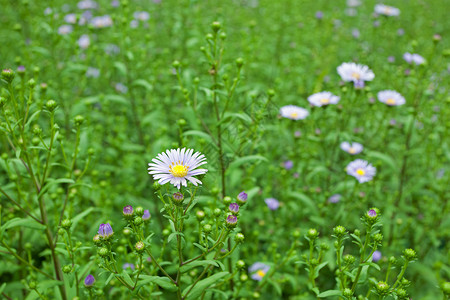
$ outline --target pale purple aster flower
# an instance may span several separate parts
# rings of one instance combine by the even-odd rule
[[[283,165],[286,170],[288,170],[292,169],[294,164],[293,165],[293,161],[289,160],[288,160],[284,162]]]
[[[374,167],[366,161],[364,160],[358,159],[349,163],[346,168],[347,174],[352,176],[356,178],[360,184],[361,183],[367,182],[372,180],[376,173],[376,168]]]
[[[130,27],[133,28],[133,29],[138,27],[139,26],[139,22],[136,20],[132,20],[130,23]]]
[[[399,93],[395,91],[391,90],[385,90],[377,93],[377,97],[380,102],[384,103],[389,106],[399,106],[405,104],[405,98]]]
[[[116,54],[120,53],[120,49],[119,46],[118,46],[114,44],[107,44],[104,49],[105,53],[109,55],[118,55]]]
[[[319,107],[324,106],[330,104],[336,104],[339,102],[340,98],[341,97],[333,95],[331,92],[324,91],[324,92],[315,93],[315,94],[309,96],[308,99],[309,103],[314,106]]]
[[[73,30],[73,29],[72,25],[61,25],[58,29],[58,33],[61,35],[65,35],[70,34]]]
[[[72,13],[71,14],[67,14],[64,18],[64,21],[67,23],[72,24],[76,24],[77,20],[76,14]]]
[[[108,15],[103,15],[105,16],[100,16],[92,18],[92,19],[90,22],[93,27],[98,28],[103,28],[112,26],[113,24],[112,18]]]
[[[88,274],[84,281],[84,285],[87,287],[92,287],[95,282],[95,279],[93,275],[89,274],[89,276]]]
[[[388,58],[388,62],[392,62],[391,63],[395,62],[395,57],[393,56],[389,56]]]
[[[301,137],[301,132],[302,131],[298,130],[294,132],[294,136],[297,138]]]
[[[150,219],[151,217],[151,213],[150,215],[149,210],[144,210],[144,215],[143,213],[142,219],[145,221]]]
[[[135,268],[134,264],[130,263],[125,263],[125,265],[124,263],[122,267],[124,271],[125,270],[128,268],[132,269],[130,270],[135,270]]]
[[[333,195],[328,198],[328,202],[331,203],[338,203],[342,197],[343,196],[339,194],[335,194]]]
[[[87,49],[90,45],[90,40],[89,35],[85,34],[83,34],[78,40],[78,44],[81,49]]]
[[[98,78],[100,75],[100,70],[96,68],[93,67],[89,67],[86,72],[86,77],[93,78]]]
[[[301,120],[306,118],[309,114],[309,113],[306,109],[293,105],[289,105],[281,107],[280,112],[281,116],[285,118],[288,118],[292,120]]]
[[[345,12],[347,16],[356,16],[357,14],[357,10],[354,8],[349,8],[351,7],[347,8],[346,7]]]
[[[25,66],[21,65],[17,67],[17,72],[20,73],[25,73],[26,69]]]
[[[108,238],[112,236],[113,234],[113,230],[110,224],[108,223],[104,224],[101,224],[99,227],[98,233],[100,237],[104,238]]]
[[[293,175],[293,178],[299,178],[300,176],[301,175],[297,172],[296,171]]]
[[[116,85],[115,83],[115,89],[116,91],[124,94],[128,92],[128,87],[121,83],[117,83]]]
[[[172,149],[158,154],[157,158],[153,159],[153,163],[149,163],[149,174],[152,174],[154,180],[158,180],[158,183],[162,185],[168,183],[172,184],[179,189],[181,185],[187,187],[187,180],[196,186],[202,182],[193,176],[205,174],[208,170],[206,169],[195,169],[198,167],[207,163],[204,155],[199,152],[193,153],[193,149],[182,148],[184,149],[177,148],[179,149]]]
[[[359,0],[347,0],[347,6],[350,7],[356,7],[361,5],[361,1]]]
[[[354,82],[354,84],[362,84],[366,81],[372,81],[375,77],[374,73],[370,70],[368,66],[357,64],[352,62],[350,63],[344,63],[340,65],[337,69],[338,74],[339,74],[343,81],[350,82]]]
[[[116,0],[112,0],[114,1],[111,1],[111,6],[115,8],[120,6],[120,1]]]
[[[133,16],[136,20],[143,21],[148,21],[150,17],[150,14],[148,12],[144,11],[133,12]]]
[[[44,11],[44,15],[49,15],[53,12],[51,8],[49,7],[47,7]]]
[[[314,132],[316,135],[320,135],[321,134],[321,130],[318,128],[317,127],[314,131]]]
[[[356,39],[358,39],[360,37],[360,33],[359,29],[355,28],[353,29],[352,30],[352,37]]]
[[[419,65],[423,64],[425,61],[425,59],[421,56],[418,54],[412,54],[407,52],[403,55],[403,59],[408,63],[410,64],[415,63],[413,64]]]
[[[317,11],[315,15],[316,18],[320,20],[323,18],[323,12],[321,11]]]
[[[274,210],[273,211],[278,209],[280,204],[278,200],[274,198],[269,198],[265,199],[265,202],[270,210]]]
[[[382,257],[382,253],[380,251],[376,250],[372,255],[372,261],[375,262],[379,261]]]
[[[89,0],[84,0],[79,2],[78,1],[77,7],[80,9],[86,10],[87,9],[95,9],[99,6],[98,5],[95,1]]]
[[[391,16],[397,16],[400,14],[400,10],[397,8],[390,6],[389,6],[382,4],[377,4],[374,9],[376,13],[380,15]]]
[[[397,123],[398,122],[394,119],[390,119],[389,124],[391,126],[395,126]]]
[[[373,23],[373,26],[376,28],[380,26],[380,21],[379,20],[375,20]]]
[[[399,36],[403,36],[405,33],[404,29],[401,28],[397,30],[397,35]]]
[[[360,153],[363,151],[363,147],[360,143],[354,142],[350,144],[349,142],[343,142],[340,144],[340,148],[346,152],[352,155],[355,155]]]
[[[249,273],[252,273],[251,276],[252,279],[260,282],[270,269],[270,266],[260,262],[257,262],[248,268]]]

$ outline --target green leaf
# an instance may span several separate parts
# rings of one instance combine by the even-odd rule
[[[24,227],[41,230],[45,229],[47,227],[44,225],[39,223],[33,219],[32,219],[13,218],[15,219],[10,220],[4,224],[1,228],[0,232],[0,236],[2,236],[5,230],[15,227]]]
[[[62,178],[55,180],[49,178],[49,180],[44,186],[41,190],[38,196],[38,198],[42,197],[42,195],[44,195],[50,187],[56,184],[65,183],[75,183],[72,179],[66,178]]]
[[[56,286],[64,284],[62,283],[64,282],[57,280],[44,280],[46,281],[41,281],[38,285],[39,290],[44,291],[51,288]]]
[[[226,122],[232,121],[233,123],[238,119],[242,120],[244,123],[251,124],[252,122],[252,121],[251,117],[244,113],[225,113],[224,117],[221,120],[218,124],[228,123]]]
[[[316,212],[317,210],[316,205],[312,199],[305,194],[298,192],[289,192],[287,197],[291,197],[296,199],[297,200],[298,200],[304,205],[310,209],[310,212]]]
[[[322,298],[333,296],[342,296],[342,292],[339,290],[329,290],[324,292],[323,292],[318,295],[317,297]]]
[[[394,159],[387,155],[386,154],[374,151],[368,151],[367,155],[368,159],[374,163],[376,163],[376,159],[380,160],[383,163],[389,166],[392,170],[396,170],[398,169],[394,160]]]
[[[6,286],[6,283],[3,283],[0,287],[0,294],[3,292]]]
[[[126,75],[127,73],[127,69],[124,63],[120,62],[119,63],[118,61],[114,63],[114,67],[121,73],[123,74],[121,75]]]
[[[141,280],[140,280],[137,285],[137,289],[148,283],[154,283],[161,287],[162,288],[168,291],[174,292],[178,290],[177,289],[176,285],[171,282],[169,278],[165,277],[154,276],[146,275],[142,275],[140,276]]]
[[[111,273],[110,275],[105,282],[105,284],[103,285],[107,286],[110,281],[114,278],[114,273]]]
[[[212,265],[218,267],[219,267],[219,265],[216,261],[212,260],[203,260],[199,261],[195,261],[181,267],[180,269],[181,273],[184,273],[188,271],[193,268],[200,266],[205,266]]]
[[[133,281],[130,277],[126,270],[123,270],[123,271],[120,276],[121,276],[128,285],[132,287],[134,286],[134,282]]]
[[[233,161],[230,165],[228,170],[234,168],[238,167],[247,163],[258,163],[264,161],[269,161],[264,156],[258,155],[251,155],[247,156],[241,157]]]
[[[89,208],[83,212],[82,212],[76,216],[72,219],[72,229],[74,229],[80,220],[84,218],[96,208],[93,207],[91,207]]]
[[[204,290],[210,287],[216,283],[222,278],[228,275],[230,273],[228,272],[220,272],[198,282],[194,287],[189,293],[187,296],[187,299],[198,299],[200,295],[204,292]],[[190,290],[192,285],[190,285],[184,290],[182,294],[186,297],[186,293]]]
[[[196,136],[200,138],[204,139],[208,142],[215,145],[215,144],[212,139],[211,136],[204,132],[196,130],[190,130],[183,133],[183,136]]]
[[[153,86],[147,81],[143,79],[137,79],[139,80],[135,80],[132,84],[134,86],[139,86],[144,87],[147,91],[151,91],[153,90]]]

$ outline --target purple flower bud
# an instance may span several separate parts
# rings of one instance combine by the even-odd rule
[[[295,130],[294,136],[297,138],[301,137],[301,131],[297,130],[296,132]]]
[[[25,68],[22,64],[21,66],[18,66],[17,71],[19,73],[24,73],[25,72]]]
[[[397,34],[400,36],[403,36],[405,33],[404,29],[401,28],[397,30]]]
[[[234,215],[229,215],[226,220],[226,223],[227,227],[232,228],[236,227],[237,223],[237,217]]]
[[[177,192],[173,194],[173,199],[176,204],[180,204],[182,203],[184,199],[184,195],[182,193],[178,192]]]
[[[375,250],[372,256],[372,261],[375,262],[379,261],[382,257],[382,253],[380,251],[376,250],[376,252]]]
[[[110,224],[108,223],[104,224],[101,224],[99,227],[98,233],[101,238],[106,239],[112,236],[113,234],[113,230]]]
[[[358,80],[354,82],[354,87],[357,89],[363,89],[365,86],[365,82],[362,80]]]
[[[247,198],[248,196],[245,192],[244,190],[243,192],[239,193],[239,195],[237,197],[237,203],[242,206],[243,205],[247,202]]]
[[[149,210],[144,210],[144,215],[143,213],[142,219],[145,221],[149,220],[151,216],[149,212]]]
[[[277,199],[273,198],[268,198],[264,200],[266,201],[265,202],[270,210],[274,210],[273,211],[278,209],[279,207],[279,201]]]
[[[229,210],[233,215],[237,215],[239,211],[239,205],[236,203],[231,203],[229,206]]]
[[[395,57],[393,56],[389,56],[388,59],[388,61],[392,63],[395,62]]]
[[[125,271],[128,267],[129,268],[133,270],[135,270],[135,268],[134,264],[130,263],[126,263],[125,264],[124,263],[122,267]]]
[[[129,217],[133,215],[133,207],[130,205],[128,205],[123,208],[123,213],[124,217]]]
[[[92,287],[95,282],[95,279],[93,275],[89,274],[85,279],[84,281],[84,285],[87,287]]]
[[[370,209],[367,214],[369,217],[373,218],[377,216],[377,212],[373,209]]]

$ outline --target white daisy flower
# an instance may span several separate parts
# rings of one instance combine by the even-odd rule
[[[308,101],[309,101],[311,105],[319,107],[330,104],[336,104],[340,101],[340,97],[334,95],[330,92],[325,91],[323,92],[316,93],[308,97]]]
[[[354,142],[351,144],[348,142],[343,142],[340,144],[340,148],[346,152],[352,155],[355,155],[360,153],[363,151],[363,147],[360,143]]]
[[[374,167],[366,161],[364,160],[358,159],[349,163],[346,168],[347,174],[352,176],[356,178],[360,184],[361,183],[367,182],[372,180],[376,173],[376,168]]]
[[[205,174],[208,170],[204,169],[195,169],[200,166],[207,163],[204,155],[199,152],[193,153],[194,150],[185,148],[181,149],[172,149],[158,154],[157,158],[151,160],[154,163],[149,163],[149,174],[152,174],[154,180],[158,180],[158,183],[162,185],[169,182],[179,189],[181,185],[187,187],[187,179],[196,186],[202,182],[193,176]]]
[[[417,54],[412,54],[408,52],[403,55],[403,59],[408,63],[411,64],[413,63],[417,65],[421,65],[421,64],[425,63],[425,60],[421,55]]]
[[[354,82],[355,86],[359,87],[364,86],[364,81],[372,81],[375,76],[372,70],[370,70],[368,66],[357,64],[352,62],[350,63],[344,63],[340,65],[337,69],[338,74],[339,74],[343,81],[350,82]]]
[[[385,90],[377,93],[377,97],[379,101],[386,104],[386,105],[393,106],[397,106],[405,104],[405,98],[399,93],[395,91],[389,90]]]
[[[395,7],[389,6],[382,4],[378,4],[376,5],[375,6],[375,13],[380,14],[378,15],[393,16],[397,16],[400,14],[400,10],[399,9]]]
[[[282,117],[288,118],[294,120],[298,120],[305,119],[309,114],[309,113],[306,109],[293,105],[288,105],[280,108],[280,113]]]

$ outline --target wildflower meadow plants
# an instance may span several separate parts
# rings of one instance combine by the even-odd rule
[[[449,224],[449,79],[448,0],[394,2],[364,1],[281,1],[255,0],[215,1],[135,0],[32,1],[22,0],[2,3],[0,15],[0,211],[0,295],[6,299],[448,299],[450,295]]]

